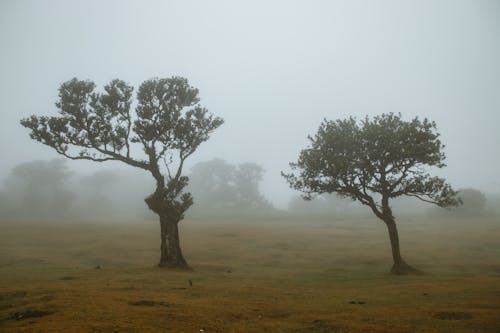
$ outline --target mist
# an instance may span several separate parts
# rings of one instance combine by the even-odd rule
[[[132,169],[118,169],[102,168],[91,173],[80,172],[71,168],[72,162],[60,158],[49,160],[37,160],[18,164],[10,171],[4,183],[0,185],[0,218],[42,219],[44,220],[57,219],[80,221],[123,221],[134,222],[147,220],[156,222],[157,218],[148,208],[144,200],[153,190],[154,182],[148,174]],[[211,160],[199,162],[186,172],[190,182],[186,190],[194,196],[194,203],[185,216],[191,219],[231,218],[235,220],[252,218],[291,219],[328,219],[333,221],[352,218],[372,218],[372,212],[360,203],[336,194],[323,194],[313,196],[310,200],[306,200],[299,194],[291,196],[285,208],[275,207],[262,192],[262,184],[265,177],[265,171],[260,165],[250,162],[234,165],[224,160],[215,158]],[[404,197],[393,200],[391,206],[397,217],[438,217],[442,218],[459,217],[470,218],[500,216],[500,197],[493,194],[486,194],[476,189],[459,189],[463,204],[449,209],[432,206],[415,198]]]
[[[0,332],[239,332],[243,333],[386,332],[497,332],[500,325],[500,242],[500,154],[500,0],[311,0],[242,1],[238,0],[86,0],[0,0]]]
[[[0,10],[0,64],[1,148],[0,175],[5,179],[10,169],[19,163],[57,157],[53,151],[30,140],[18,120],[31,114],[54,114],[58,86],[73,77],[94,80],[100,87],[117,77],[137,87],[140,82],[153,77],[185,76],[200,92],[201,104],[225,120],[225,124],[187,162],[189,167],[201,161],[220,158],[234,164],[252,161],[262,166],[266,171],[262,185],[263,194],[278,208],[286,208],[290,197],[294,195],[280,174],[307,144],[307,135],[314,133],[323,118],[334,119],[355,116],[359,118],[384,112],[400,112],[406,120],[418,115],[436,121],[446,147],[447,167],[439,172],[458,188],[476,188],[487,193],[499,193],[499,181],[495,175],[498,163],[496,151],[500,141],[496,125],[500,120],[500,98],[497,92],[500,82],[499,4],[495,1],[421,1],[417,2],[385,1],[376,4],[368,1],[331,2],[317,1],[310,3],[296,1],[252,2],[217,1],[208,3],[197,1],[87,1],[83,3],[60,1],[2,2]],[[73,161],[72,168],[89,174],[104,166],[89,162]],[[110,167],[122,169],[127,167],[117,164]]]

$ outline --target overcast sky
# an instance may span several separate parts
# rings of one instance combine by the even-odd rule
[[[332,1],[234,1],[169,1],[101,1],[0,0],[0,179],[14,166],[20,162],[57,157],[53,150],[29,139],[27,130],[19,126],[19,119],[32,114],[54,114],[59,84],[73,77],[94,80],[100,87],[115,78],[120,78],[136,86],[145,79],[178,75],[187,77],[192,85],[200,89],[201,101],[212,113],[225,118],[225,124],[200,148],[188,165],[218,157],[233,163],[250,161],[260,163],[267,171],[263,191],[277,206],[285,206],[291,193],[280,174],[307,144],[306,136],[315,132],[323,118],[334,119],[353,115],[359,117],[387,112],[400,112],[406,120],[418,115],[436,121],[446,147],[448,167],[440,172],[456,187],[475,187],[488,192],[500,192],[499,158],[500,138],[500,0]],[[70,167],[88,172],[104,165],[70,161]]]

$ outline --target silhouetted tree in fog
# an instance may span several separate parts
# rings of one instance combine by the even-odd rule
[[[199,207],[204,211],[208,209],[212,211],[226,211],[234,208],[235,203],[234,200],[237,191],[235,187],[234,178],[236,168],[230,164],[221,159],[214,159],[210,161],[199,162],[192,167],[189,175],[190,181],[190,190],[196,194],[196,198],[195,207]]]
[[[264,198],[260,193],[259,188],[259,183],[263,180],[264,170],[260,165],[250,162],[240,164],[236,170],[235,177],[235,184],[238,191],[238,199],[244,207],[257,208],[270,208],[270,204]]]
[[[221,118],[214,117],[204,108],[199,105],[198,90],[189,85],[186,79],[179,77],[162,79],[153,79],[142,82],[137,93],[137,103],[134,114],[131,111],[133,87],[120,80],[114,80],[104,88],[104,93],[96,92],[94,82],[73,79],[62,84],[59,90],[59,100],[56,104],[60,115],[55,117],[35,116],[21,120],[21,124],[31,130],[30,137],[55,149],[57,153],[74,160],[109,161],[120,161],[151,173],[156,182],[156,190],[145,199],[149,208],[159,216],[161,233],[161,253],[159,266],[189,268],[181,252],[178,230],[178,223],[184,218],[184,213],[192,204],[192,196],[184,191],[189,179],[182,175],[185,160],[192,155],[202,142],[208,140],[210,134],[224,122]],[[138,157],[138,147],[142,149],[142,157]]]
[[[324,120],[314,138],[309,137],[312,146],[301,151],[298,162],[289,164],[294,172],[288,174],[282,173],[292,188],[302,191],[307,199],[314,193],[336,193],[360,202],[370,208],[374,214],[386,224],[390,238],[394,265],[390,271],[395,274],[419,273],[405,262],[400,253],[399,239],[394,216],[391,209],[390,200],[400,196],[411,196],[442,207],[456,206],[461,202],[452,188],[444,179],[431,176],[424,168],[428,166],[441,168],[446,165],[442,162],[445,158],[435,123],[426,119],[422,121],[416,118],[411,121],[403,121],[400,116],[391,113],[377,116],[372,119],[366,118],[359,123],[354,118],[332,121]]]
[[[232,165],[221,159],[214,159],[210,161],[200,162],[191,168],[190,179],[190,188],[192,192],[197,194],[195,204],[204,212],[208,211],[213,214],[250,213],[254,213],[259,209],[272,209],[272,205],[264,198],[259,189],[259,184],[262,180],[264,171],[261,166],[255,163],[244,163],[237,166]]]
[[[464,204],[455,211],[460,213],[471,214],[479,214],[484,213],[486,205],[487,200],[485,194],[480,191],[476,189],[471,188],[459,189],[459,194]]]
[[[48,161],[35,161],[22,163],[15,166],[11,171],[5,185],[6,194],[5,199],[9,202],[8,207],[3,208],[10,210],[10,215],[23,216],[59,216],[62,214],[67,213],[74,202],[76,197],[75,193],[69,189],[68,182],[72,175],[63,159],[55,159]]]

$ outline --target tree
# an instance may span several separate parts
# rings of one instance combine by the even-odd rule
[[[470,188],[466,188],[464,189],[460,189],[459,192],[461,198],[464,204],[456,211],[459,213],[472,215],[476,215],[484,213],[486,205],[487,200],[485,194],[480,191],[476,189]]]
[[[218,215],[241,213],[255,213],[255,211],[264,209],[268,210],[272,209],[272,205],[263,197],[259,190],[259,184],[263,178],[264,169],[259,165],[255,163],[243,163],[237,166],[231,164],[221,159],[214,159],[210,161],[200,162],[193,166],[189,177],[191,181],[190,187],[193,193],[197,194],[197,199],[196,203],[197,207],[202,208],[204,212],[209,211]]]
[[[272,208],[269,202],[260,194],[259,185],[263,178],[264,170],[260,165],[250,162],[240,164],[236,170],[235,177],[235,183],[238,190],[238,199],[243,207],[256,208],[263,208],[270,209]]]
[[[236,170],[234,166],[221,159],[216,158],[212,160],[200,162],[196,164],[191,168],[189,176],[190,178],[190,189],[196,195],[196,199],[195,207],[202,209],[203,213],[209,212],[213,213],[217,213],[221,211],[225,211],[234,210],[235,206],[234,200],[237,194],[234,181],[234,177]]]
[[[359,123],[352,117],[342,120],[330,121],[324,120],[314,138],[309,136],[311,144],[309,148],[302,150],[296,163],[290,163],[291,173],[282,173],[292,188],[303,191],[305,199],[310,199],[313,194],[334,193],[356,200],[369,207],[376,216],[386,224],[389,234],[394,262],[391,272],[395,274],[406,274],[419,272],[404,261],[400,252],[399,237],[390,203],[391,199],[403,196],[415,197],[423,201],[443,207],[457,206],[461,203],[455,191],[441,178],[432,176],[426,171],[426,167],[444,168],[445,153],[434,123],[426,119],[422,121],[416,118],[410,121],[401,120],[401,116],[391,113],[377,116],[372,119],[367,117]]]
[[[183,191],[188,182],[188,178],[182,175],[185,160],[192,155],[202,142],[208,140],[210,134],[223,123],[223,119],[209,115],[208,110],[199,105],[198,90],[189,85],[185,78],[173,77],[164,79],[151,79],[143,82],[138,89],[134,115],[131,111],[133,88],[123,81],[116,79],[104,87],[104,92],[96,92],[94,83],[90,81],[82,81],[75,78],[62,84],[59,90],[58,116],[33,116],[21,120],[21,124],[31,130],[31,138],[51,147],[58,153],[72,160],[89,160],[98,162],[111,161],[119,161],[148,172],[155,178],[156,190],[144,200],[150,209],[159,216],[160,223],[161,245],[160,267],[188,268],[180,247],[178,225],[193,202],[191,194]],[[138,157],[138,147],[142,148],[143,153],[142,158]]]
[[[10,207],[15,215],[44,216],[58,216],[68,212],[74,202],[76,197],[75,193],[68,189],[68,182],[73,174],[68,168],[64,159],[53,159],[49,161],[34,161],[21,163],[13,167],[6,182],[7,197],[11,202]]]

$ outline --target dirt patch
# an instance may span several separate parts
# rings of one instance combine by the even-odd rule
[[[345,332],[338,328],[333,326],[329,323],[327,321],[321,320],[314,320],[311,326],[303,328],[298,329],[293,331],[295,333],[341,333]]]
[[[26,296],[27,294],[27,292],[23,291],[12,291],[14,292],[10,292],[0,293],[0,301],[9,300],[16,298],[21,298]]]
[[[3,310],[8,309],[13,307],[13,305],[9,304],[0,304],[0,311]]]
[[[60,280],[73,280],[77,279],[76,277],[68,276],[63,276],[65,277],[61,277]]]
[[[261,316],[265,317],[274,319],[287,318],[291,316],[291,313],[287,312],[269,312],[271,313],[266,313]]]
[[[14,307],[14,305],[10,302],[12,301],[19,298],[23,298],[27,296],[27,292],[23,291],[14,291],[12,292],[8,292],[0,293],[0,302],[3,304],[0,304],[0,310],[5,310]]]
[[[433,315],[434,318],[442,320],[462,320],[474,318],[471,314],[463,312],[440,312]]]
[[[166,302],[159,301],[145,300],[141,300],[137,301],[131,301],[127,304],[134,306],[160,306],[169,307],[173,304]]]
[[[51,314],[53,313],[49,311],[39,310],[26,310],[28,311],[16,312],[12,313],[7,316],[7,319],[14,320],[22,320],[26,319],[43,317]]]
[[[354,300],[347,302],[350,304],[357,304],[361,305],[366,304],[366,301]]]

